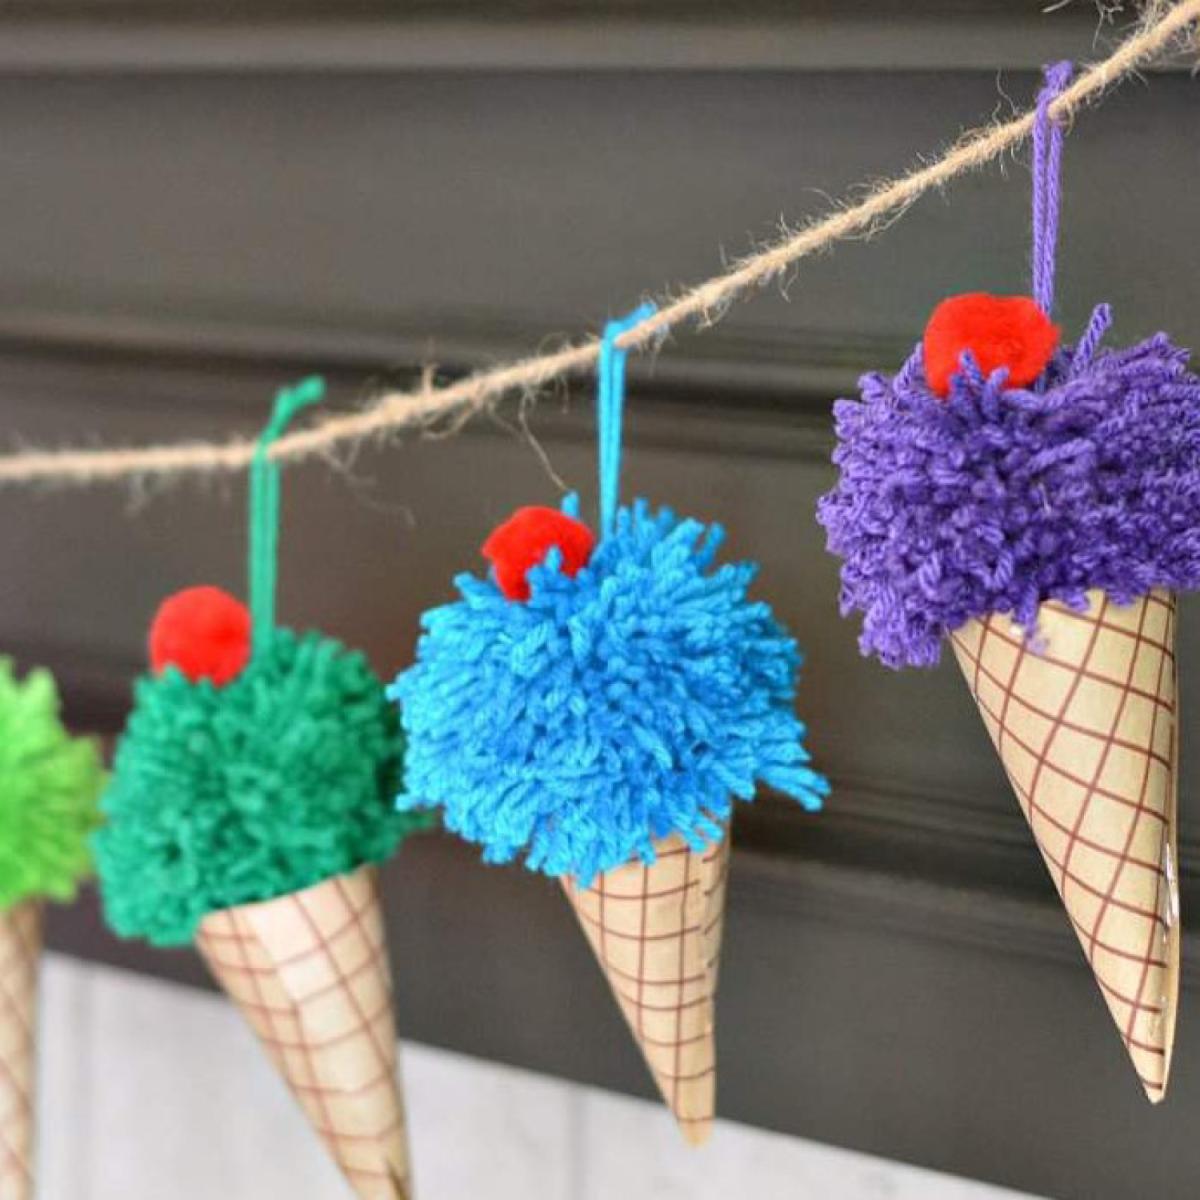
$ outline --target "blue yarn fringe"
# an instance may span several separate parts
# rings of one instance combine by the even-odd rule
[[[698,850],[721,835],[735,797],[750,801],[759,782],[792,796],[810,811],[819,809],[829,784],[808,765],[803,725],[792,712],[800,654],[766,603],[746,599],[755,564],[713,565],[723,531],[639,502],[618,511],[615,530],[573,579],[562,574],[557,549],[529,573],[532,595],[527,604],[506,600],[493,581],[464,573],[455,580],[462,600],[425,613],[416,664],[398,676],[387,694],[399,703],[408,741],[401,809],[441,806],[446,826],[483,847],[485,862],[505,863],[524,853],[526,867],[556,876],[569,873],[588,885],[597,874],[637,857],[653,862],[652,840],[677,832]],[[579,501],[568,496],[562,510],[575,517]]]

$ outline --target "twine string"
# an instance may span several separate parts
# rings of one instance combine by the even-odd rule
[[[270,457],[269,451],[298,412],[324,398],[325,382],[319,377],[311,377],[278,392],[270,420],[257,441],[250,471],[248,577],[254,654],[259,654],[265,647],[274,631],[281,485],[279,462]]]
[[[601,538],[608,538],[613,531],[616,512],[619,502],[626,364],[628,350],[617,345],[617,338],[654,314],[656,305],[648,301],[624,317],[608,322],[600,343],[597,370],[597,393],[599,464],[599,497]]]
[[[1032,218],[1033,228],[1032,251],[1032,295],[1043,312],[1050,316],[1053,309],[1060,205],[1060,178],[1064,133],[1062,120],[1051,118],[1050,107],[1070,81],[1074,66],[1067,60],[1044,68],[1044,85],[1037,98],[1032,136]]]
[[[964,135],[942,155],[898,178],[875,185],[857,202],[845,202],[824,217],[785,236],[666,303],[615,339],[614,345],[630,351],[659,343],[672,329],[692,322],[706,328],[717,322],[735,299],[780,277],[799,262],[845,240],[875,233],[925,194],[991,162],[1032,135],[1038,120],[1036,106],[1004,123],[991,124]],[[435,387],[426,382],[413,391],[385,391],[363,411],[332,416],[276,439],[267,454],[272,461],[299,460],[326,455],[397,431],[447,420],[459,423],[490,408],[512,391],[534,394],[550,382],[596,369],[600,351],[597,341],[591,340],[550,353],[535,355],[471,375],[450,385]],[[200,442],[127,449],[24,451],[0,457],[0,486],[46,482],[81,485],[112,481],[243,470],[252,463],[257,448],[253,439],[234,439],[219,443]],[[1191,46],[1200,16],[1200,0],[1181,0],[1171,5],[1151,5],[1143,22],[1104,59],[1090,66],[1043,108],[1047,119],[1066,123],[1087,104],[1097,102],[1113,85],[1179,45]]]

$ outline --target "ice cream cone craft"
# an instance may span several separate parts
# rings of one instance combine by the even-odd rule
[[[697,851],[677,835],[654,842],[654,862],[633,861],[600,874],[589,889],[578,886],[570,875],[563,878],[563,887],[658,1088],[689,1143],[700,1145],[708,1138],[714,1116],[716,1083],[715,1002],[724,914],[730,839],[726,835]]]
[[[1023,632],[997,616],[972,621],[949,635],[952,646],[1106,1002],[1149,1098],[1157,1103],[1165,1093],[1173,1045],[1179,982],[1180,923],[1176,872],[1176,740],[1175,597],[1158,590],[1123,608],[1110,603],[1102,591],[1088,593],[1086,608],[1079,612],[1053,600],[1041,605],[1038,617],[1039,650],[1032,651]]]
[[[34,1095],[38,970],[42,947],[42,902],[28,899],[0,913],[0,1200],[29,1200],[34,1194]]]
[[[460,600],[426,613],[415,665],[398,676],[389,693],[399,702],[407,749],[403,809],[440,808],[447,826],[480,846],[488,863],[523,858],[527,867],[560,879],[657,1083],[689,1141],[702,1142],[712,1122],[715,1085],[714,1003],[732,800],[751,800],[762,782],[816,810],[828,786],[811,768],[793,706],[799,654],[767,605],[748,599],[753,565],[715,565],[722,532],[640,502],[617,508],[622,361],[614,341],[625,325],[615,323],[602,342],[600,382],[600,538],[580,520],[577,498],[568,496],[561,509],[523,508],[496,530],[483,545],[491,573],[457,578]]]
[[[327,879],[303,890],[259,903],[242,905],[208,914],[200,924],[196,944],[217,981],[240,1009],[316,1131],[359,1195],[383,1200],[408,1195],[410,1174],[403,1108],[395,1083],[397,1060],[391,987],[375,869],[364,865],[349,874]]]
[[[403,744],[396,717],[365,657],[318,633],[297,634],[274,624],[274,600],[279,481],[266,449],[297,410],[321,397],[320,380],[282,391],[251,472],[250,609],[216,588],[191,588],[165,601],[149,634],[153,672],[137,681],[133,713],[117,750],[113,779],[102,801],[108,821],[95,840],[107,920],[118,933],[170,946],[195,941],[218,981],[241,1010],[357,1196],[374,1200],[408,1199],[412,1192],[381,911],[373,868],[428,818],[393,810]]]
[[[1078,343],[1062,347],[1050,319],[1059,132],[1045,118],[1049,99],[1069,75],[1054,67],[1041,100],[1035,155],[1035,297],[958,296],[937,307],[921,344],[895,376],[866,375],[860,400],[840,400],[835,409],[840,479],[819,506],[830,549],[842,557],[842,608],[864,613],[860,647],[892,667],[933,665],[948,638],[1136,1071],[1152,1102],[1165,1095],[1173,1045],[1179,975],[1179,908],[1175,863],[1177,731],[1174,594],[1200,584],[1200,379],[1188,370],[1188,356],[1161,333],[1125,350],[1101,348],[1112,319],[1107,305],[1098,306]]]
[[[97,800],[104,780],[99,747],[92,740],[70,737],[59,720],[57,691],[51,675],[39,669],[18,680],[8,659],[0,659],[0,1200],[29,1200],[34,1194],[35,1080],[38,970],[42,946],[42,913],[46,900],[68,900],[92,867],[87,840],[98,820]]]

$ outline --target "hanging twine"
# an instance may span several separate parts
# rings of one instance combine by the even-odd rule
[[[1053,124],[1048,140],[1052,163],[1061,139],[1061,125],[1124,78],[1193,36],[1200,14],[1200,0],[1180,0],[1175,5],[1149,5],[1144,22],[1105,59],[1093,65],[1053,97],[1009,121],[984,127],[964,135],[944,155],[896,180],[880,184],[855,203],[845,202],[829,215],[777,241],[663,305],[616,338],[614,344],[626,352],[659,343],[673,328],[693,322],[706,326],[716,323],[733,301],[777,278],[799,261],[819,253],[841,241],[873,233],[923,195],[1003,155],[1034,133],[1040,116]],[[308,459],[400,430],[449,419],[459,422],[488,409],[512,391],[535,393],[552,381],[596,369],[601,345],[593,340],[555,352],[521,359],[437,389],[426,384],[414,391],[388,391],[362,412],[328,417],[305,429],[278,437],[267,453],[272,461]],[[190,443],[110,450],[27,451],[0,457],[0,486],[43,482],[70,485],[243,470],[252,464],[258,446],[254,439],[235,439],[220,443]],[[1043,270],[1034,283],[1052,301],[1053,271],[1051,251],[1048,277]],[[1041,244],[1052,245],[1054,226],[1042,226]]]

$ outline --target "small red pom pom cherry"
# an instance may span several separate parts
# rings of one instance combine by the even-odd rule
[[[177,592],[162,603],[153,621],[149,637],[150,660],[154,671],[159,674],[169,665],[174,665],[192,682],[207,678],[220,687],[237,676],[249,660],[251,649],[251,617],[246,605],[222,589],[211,586],[197,586]]]
[[[531,593],[527,578],[528,569],[543,562],[552,546],[557,546],[561,554],[563,574],[572,577],[588,562],[595,544],[594,536],[587,526],[555,509],[542,506],[527,506],[519,509],[506,521],[494,530],[483,545],[482,552],[492,565],[496,583],[506,598],[527,602]]]
[[[935,395],[948,396],[952,376],[960,372],[962,352],[969,349],[985,377],[1001,366],[1009,369],[1006,387],[1026,387],[1039,377],[1049,362],[1059,341],[1060,331],[1031,297],[998,297],[982,293],[971,293],[948,298],[936,306],[925,329],[923,357],[926,381]]]

